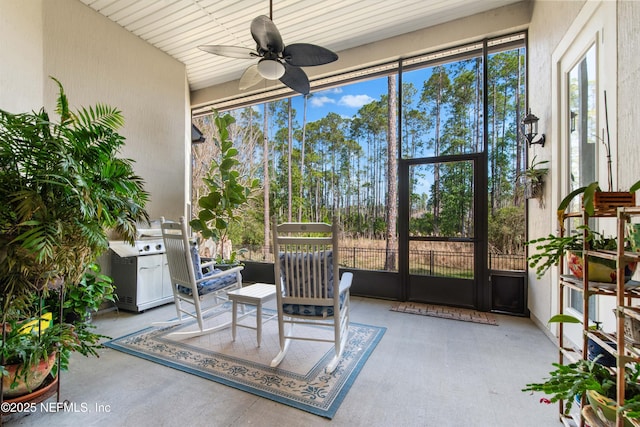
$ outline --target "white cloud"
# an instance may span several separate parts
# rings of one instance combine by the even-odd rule
[[[314,107],[321,107],[325,105],[326,104],[335,104],[336,102],[335,100],[329,97],[325,96],[311,96],[310,99],[311,105]]]
[[[357,108],[361,107],[366,104],[371,102],[375,99],[367,95],[345,95],[340,99],[339,104],[340,105],[352,108]]]
[[[320,91],[315,94],[320,95],[328,94],[330,95],[333,94],[339,94],[343,92],[342,88],[340,87],[334,87],[336,88],[332,88]]]

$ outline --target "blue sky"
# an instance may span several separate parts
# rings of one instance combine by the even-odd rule
[[[345,117],[353,117],[362,106],[380,98],[380,96],[387,93],[387,82],[386,78],[377,78],[371,80],[355,83],[351,83],[343,86],[317,92],[313,92],[308,99],[307,120],[309,122],[315,121],[324,117],[330,112],[334,112]],[[297,117],[300,124],[302,123],[303,103],[304,101],[302,96],[297,96],[293,98],[293,106],[297,112]]]

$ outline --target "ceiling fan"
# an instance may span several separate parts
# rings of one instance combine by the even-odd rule
[[[242,75],[239,86],[240,90],[245,90],[259,83],[263,79],[278,80],[293,90],[307,96],[310,90],[309,80],[305,72],[299,67],[323,65],[338,60],[338,55],[330,50],[320,46],[304,43],[296,43],[285,46],[278,30],[271,18],[264,15],[261,15],[253,19],[250,29],[253,38],[257,44],[256,51],[243,47],[219,45],[201,45],[198,49],[217,55],[234,58],[245,59],[251,59],[260,58],[257,63],[248,67]],[[270,16],[272,16],[272,5],[270,1]]]

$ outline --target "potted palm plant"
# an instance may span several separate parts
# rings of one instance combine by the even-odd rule
[[[62,318],[49,315],[55,323],[48,328],[39,327],[25,335],[22,326],[26,322],[40,322],[47,315],[46,296],[55,291],[63,293],[67,286],[80,284],[88,266],[108,248],[108,232],[112,231],[121,235],[124,240],[134,242],[137,221],[149,220],[144,208],[148,198],[141,178],[134,173],[132,161],[118,156],[125,140],[116,130],[124,124],[121,112],[115,108],[102,104],[72,112],[61,83],[53,78],[59,89],[56,107],[57,121],[52,120],[44,108],[38,111],[15,114],[0,109],[0,240],[0,320],[2,328],[0,372],[4,378],[7,374],[6,366],[15,361],[16,350],[24,356],[17,359],[26,365],[18,370],[26,375],[28,368],[39,362],[37,354],[46,355],[56,352],[63,364],[70,351],[86,348],[76,326]]]

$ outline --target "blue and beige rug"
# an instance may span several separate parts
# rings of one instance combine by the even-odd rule
[[[238,327],[236,341],[232,341],[230,328],[200,337],[185,339],[167,336],[172,332],[180,330],[194,330],[194,320],[180,326],[164,327],[150,327],[105,343],[108,347],[220,383],[330,419],[334,416],[361,369],[385,332],[386,328],[354,323],[350,324],[348,342],[339,365],[331,375],[326,374],[324,368],[335,353],[331,344],[308,341],[292,341],[288,354],[278,368],[270,368],[270,361],[279,352],[277,320],[270,320],[263,325],[261,346],[257,347],[255,330]],[[327,335],[325,328],[305,327],[296,328],[299,333],[310,332],[319,335]],[[207,321],[207,326],[228,320],[226,313]],[[250,316],[241,321],[248,325],[255,324],[255,317]],[[270,310],[265,309],[262,316],[268,316]]]

